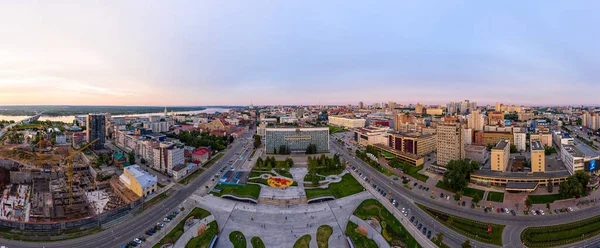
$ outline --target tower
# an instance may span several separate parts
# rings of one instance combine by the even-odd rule
[[[167,113],[167,109],[165,106],[164,111],[164,116],[167,116],[168,112]]]

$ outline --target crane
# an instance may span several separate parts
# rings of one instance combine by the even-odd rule
[[[67,170],[65,174],[67,178],[67,188],[69,195],[69,206],[72,205],[73,199],[73,191],[72,186],[74,178],[74,174],[73,161],[72,162],[73,157],[86,149],[93,144],[99,140],[100,139],[95,139],[79,149],[72,152],[69,156],[65,158],[65,160],[67,164]]]

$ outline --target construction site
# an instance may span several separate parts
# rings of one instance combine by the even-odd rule
[[[77,150],[72,149],[69,144],[55,145],[43,138],[51,136],[43,132],[38,132],[42,139],[36,143],[32,142],[5,142],[0,145],[0,189],[2,193],[0,200],[0,220],[46,223],[76,220],[98,215],[123,206],[139,199],[137,195],[122,185],[116,176],[104,175],[101,170],[91,165],[94,155],[88,151],[84,152],[95,140]],[[30,131],[16,131],[24,136]]]

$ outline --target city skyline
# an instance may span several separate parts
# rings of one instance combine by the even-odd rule
[[[160,2],[136,3],[108,2],[73,5],[68,2],[27,4],[9,1],[3,3],[0,12],[0,28],[8,34],[0,42],[0,105],[104,105],[167,106],[261,105],[337,105],[394,101],[398,103],[444,104],[468,99],[485,106],[497,102],[512,105],[597,105],[594,91],[600,90],[598,73],[600,44],[594,39],[600,35],[594,24],[600,21],[594,12],[600,4],[591,0],[580,4],[511,1],[496,4],[467,1],[449,3],[431,2],[408,3],[388,2],[377,6],[365,3],[329,2],[278,3],[257,1],[251,3],[173,2],[166,6]]]

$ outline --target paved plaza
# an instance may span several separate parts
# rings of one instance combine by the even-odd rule
[[[228,239],[229,234],[234,231],[241,231],[249,242],[252,237],[257,236],[261,238],[267,247],[292,247],[299,237],[308,234],[312,236],[311,247],[317,247],[316,240],[316,233],[319,226],[328,225],[334,229],[329,241],[329,247],[346,247],[344,236],[345,229],[352,213],[361,202],[374,197],[367,191],[347,197],[329,202],[306,205],[308,204],[283,207],[269,205],[241,203],[208,195],[203,197],[195,194],[192,199],[197,202],[197,206],[208,210],[215,216],[221,231],[221,238],[217,246],[227,248],[234,247]]]

